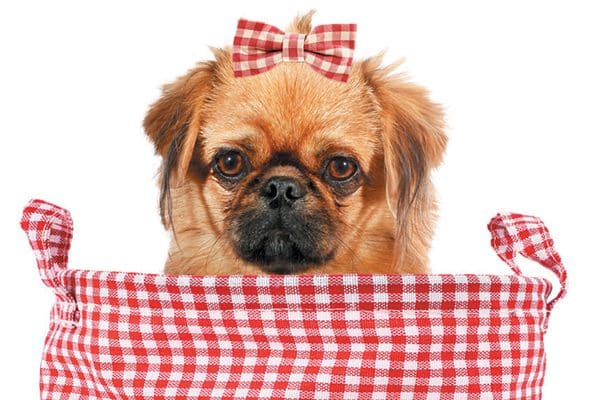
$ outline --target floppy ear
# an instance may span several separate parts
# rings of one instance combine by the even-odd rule
[[[143,124],[146,133],[155,145],[156,153],[162,156],[163,160],[160,172],[160,206],[163,225],[167,225],[165,210],[169,208],[171,186],[181,184],[186,175],[196,145],[203,120],[203,110],[212,88],[216,63],[212,61],[200,63],[184,76],[179,78],[174,82],[164,86],[162,96],[155,103],[151,105]]]
[[[398,64],[383,68],[379,67],[383,55],[365,60],[362,65],[363,73],[376,98],[380,111],[382,123],[382,137],[385,171],[386,197],[389,207],[397,222],[397,248],[395,254],[396,261],[407,250],[401,246],[410,246],[413,250],[427,248],[431,229],[427,222],[432,220],[435,206],[433,198],[429,192],[429,179],[430,171],[441,163],[447,140],[444,130],[443,112],[438,105],[430,101],[426,90],[408,82],[402,75],[390,73]]]

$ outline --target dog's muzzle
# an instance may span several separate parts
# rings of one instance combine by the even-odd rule
[[[258,266],[267,273],[292,274],[302,272],[313,266],[318,265],[332,257],[332,253],[323,250],[330,223],[323,212],[319,216],[307,209],[308,191],[306,184],[296,177],[285,175],[278,175],[268,178],[256,192],[256,207],[241,214],[234,219],[233,230],[233,245],[239,255],[244,259]]]

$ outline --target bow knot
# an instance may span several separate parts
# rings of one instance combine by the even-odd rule
[[[267,71],[281,62],[305,62],[318,72],[331,79],[346,82],[350,73],[354,51],[356,24],[332,24],[316,26],[309,34],[286,33],[274,26],[265,23],[239,19],[233,49],[233,67],[235,77],[241,77],[255,75]]]
[[[286,33],[283,39],[282,48],[282,61],[287,62],[301,62],[305,61],[304,56],[304,51],[305,35],[296,33]]]

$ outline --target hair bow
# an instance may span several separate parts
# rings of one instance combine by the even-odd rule
[[[330,24],[317,26],[307,35],[296,33],[287,33],[274,26],[261,22],[239,19],[233,49],[233,62],[234,76],[241,77],[259,74],[268,70],[282,62],[305,62],[318,72],[330,79],[346,82],[350,73],[355,44],[356,24]]]

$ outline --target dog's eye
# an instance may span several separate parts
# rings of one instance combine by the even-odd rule
[[[245,171],[245,167],[244,160],[242,156],[239,152],[235,151],[228,151],[217,156],[216,161],[216,168],[218,172],[227,177],[236,177],[240,175]]]
[[[326,174],[332,179],[336,181],[343,181],[348,179],[355,175],[358,169],[358,167],[355,161],[348,157],[336,156],[331,159],[328,164],[326,170]]]

